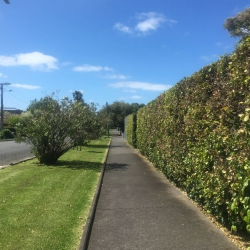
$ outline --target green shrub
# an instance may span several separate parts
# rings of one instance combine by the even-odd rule
[[[14,134],[8,129],[2,129],[4,130],[0,131],[0,139],[13,139],[14,138]]]
[[[28,111],[23,113],[20,118],[18,123],[16,125],[17,136],[16,137],[16,142],[25,142],[31,145],[32,152],[38,159],[40,163],[48,165],[56,163],[59,157],[66,153],[70,149],[75,146],[82,146],[99,136],[100,128],[94,105],[88,106],[84,105],[80,102],[72,102],[68,97],[58,101],[52,95],[40,99],[39,101],[35,100],[28,106]]]
[[[5,129],[9,129],[15,136],[16,134],[16,130],[15,128],[19,121],[21,116],[19,115],[14,114],[10,114],[6,119],[6,124],[4,126]]]

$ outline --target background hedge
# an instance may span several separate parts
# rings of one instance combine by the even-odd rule
[[[136,130],[137,126],[137,115],[138,114],[134,113],[128,116],[127,115],[126,122],[126,128],[125,126],[126,137],[129,144],[136,148],[137,146]]]
[[[250,38],[238,45],[233,54],[223,56],[219,61],[203,68],[191,76],[180,81],[174,87],[162,94],[158,98],[139,110],[137,114],[137,125],[136,134],[132,134],[135,127],[134,115],[129,117],[127,125],[127,137],[130,144],[137,147],[144,155],[172,181],[179,187],[186,191],[190,197],[201,204],[206,210],[214,215],[222,223],[230,227],[234,231],[250,231],[250,120]]]

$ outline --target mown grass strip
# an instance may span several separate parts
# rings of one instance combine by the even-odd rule
[[[108,148],[109,138],[103,138],[105,139],[93,141],[86,147],[82,147],[81,151],[71,150],[60,158],[56,166],[50,166],[40,165],[36,159],[0,170],[0,249],[10,250],[49,249],[63,249],[68,250],[77,248],[79,244],[82,231],[86,221],[101,170],[102,164],[105,158]]]

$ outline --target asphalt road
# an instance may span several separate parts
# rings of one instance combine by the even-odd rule
[[[19,144],[14,142],[15,141],[4,141],[0,142],[0,166],[3,166],[8,165],[15,162],[20,161],[29,157],[30,157],[34,156],[30,153],[30,146],[24,143]]]

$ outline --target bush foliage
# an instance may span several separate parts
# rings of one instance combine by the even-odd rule
[[[136,143],[139,150],[143,154],[172,181],[179,187],[187,192],[191,198],[200,203],[206,210],[214,215],[223,224],[231,227],[232,231],[250,231],[250,118],[250,38],[247,38],[243,43],[239,44],[233,54],[223,56],[219,61],[203,68],[189,77],[182,80],[172,88],[144,107],[137,112],[137,118]],[[133,120],[131,116],[128,125],[128,132],[133,130]],[[129,143],[135,145],[132,137],[128,136]],[[132,135],[131,131],[127,135]]]
[[[16,142],[25,142],[31,145],[34,154],[42,164],[55,164],[59,157],[66,153],[71,148],[75,146],[80,146],[84,145],[88,142],[99,137],[100,126],[94,106],[83,105],[81,102],[73,102],[69,99],[65,98],[60,101],[58,101],[51,96],[47,96],[39,101],[35,100],[30,104],[27,111],[22,114],[16,126],[17,135]]]
[[[8,129],[2,129],[4,130],[0,131],[0,139],[13,139],[15,137],[13,133]]]

